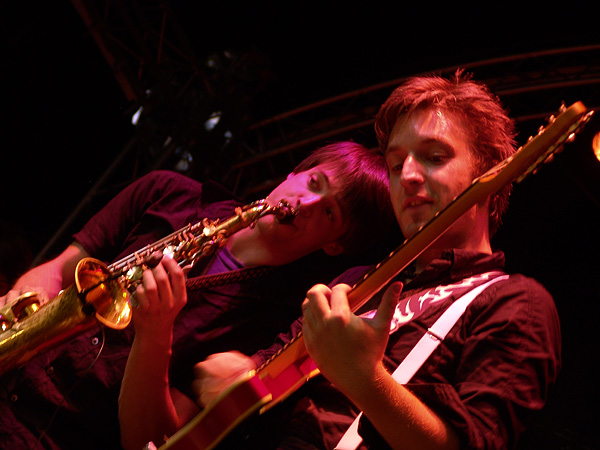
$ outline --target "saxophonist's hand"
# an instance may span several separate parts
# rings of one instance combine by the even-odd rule
[[[38,303],[41,306],[48,303],[48,297],[45,292],[43,288],[39,288],[19,287],[21,288],[9,290],[5,295],[0,297],[0,307],[11,304],[18,300],[22,296],[31,294],[35,294],[35,298]]]
[[[192,388],[196,397],[196,402],[200,407],[205,407],[213,400],[224,390],[231,385],[243,375],[252,370],[256,370],[256,365],[251,358],[236,351],[231,351],[211,355],[205,360],[195,365],[194,370],[195,379],[192,383]]]
[[[137,335],[151,336],[155,339],[170,336],[175,318],[187,301],[184,270],[171,258],[165,255],[157,266],[144,270],[142,282],[136,289],[137,305],[133,312],[133,320]]]

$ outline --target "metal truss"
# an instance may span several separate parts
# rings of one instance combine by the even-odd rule
[[[344,94],[293,110],[253,125],[248,131],[237,153],[238,159],[221,178],[230,189],[243,195],[254,194],[269,187],[269,183],[259,180],[275,180],[282,175],[280,165],[276,162],[288,158],[288,170],[309,151],[324,141],[348,138],[362,139],[362,143],[375,145],[372,129],[373,120],[378,108],[396,86],[403,82],[401,78]],[[556,112],[562,102],[568,104],[581,99],[589,108],[596,109],[600,108],[600,44],[584,47],[566,48],[534,53],[523,54],[465,64],[460,67],[473,74],[474,78],[487,84],[501,99],[522,128],[526,129],[530,126],[539,126],[541,121]],[[432,71],[441,74],[454,73],[459,67],[454,66]]]
[[[152,170],[163,169],[177,170],[199,178],[209,177],[220,152],[228,143],[227,133],[234,132],[240,136],[247,127],[244,123],[244,108],[260,88],[262,80],[249,74],[246,67],[253,66],[260,74],[264,73],[264,62],[258,54],[225,52],[200,59],[179,23],[169,2],[160,0],[71,0],[97,47],[111,69],[128,103],[125,114],[131,117],[139,113],[136,131],[58,230],[36,257],[34,262],[43,261],[63,237],[70,235],[79,217],[98,209],[109,196],[140,176]],[[217,111],[229,118],[227,124],[219,124],[209,132],[204,125]],[[194,160],[193,169],[181,166]],[[203,173],[199,174],[194,170],[203,166]]]
[[[152,169],[175,168],[199,179],[213,178],[241,197],[252,196],[267,189],[287,173],[313,148],[323,142],[344,139],[354,139],[375,146],[372,130],[373,119],[380,105],[402,78],[367,87],[301,107],[256,123],[245,121],[244,109],[261,88],[259,79],[249,83],[247,66],[260,67],[260,56],[224,54],[201,59],[180,25],[168,1],[158,0],[140,2],[136,0],[71,0],[111,68],[130,105],[130,114],[142,108],[137,132],[110,170],[132,179]],[[548,116],[558,108],[557,102],[584,99],[590,108],[600,106],[600,44],[585,47],[567,48],[487,60],[460,65],[498,94],[518,121],[523,122]],[[223,121],[214,129],[208,130],[203,126],[216,112],[220,113]],[[454,72],[458,67],[446,67],[434,71],[442,74]]]
[[[179,24],[169,3],[161,0],[71,0],[105,59],[110,66],[129,104],[128,114],[141,111],[136,133],[37,258],[43,258],[60,235],[71,232],[70,227],[85,205],[89,209],[96,197],[115,190],[150,170],[161,169],[177,170],[200,180],[213,179],[243,199],[253,199],[265,194],[284,177],[313,149],[325,142],[351,138],[366,145],[376,145],[372,128],[377,109],[403,78],[369,86],[295,109],[255,123],[249,122],[245,113],[250,102],[261,89],[266,69],[260,55],[224,53],[201,58]],[[567,103],[578,100],[595,109],[600,108],[600,44],[591,46],[559,49],[474,62],[460,66],[488,85],[502,100],[523,127],[555,112],[563,101]],[[210,130],[205,125],[217,111],[224,119]],[[454,72],[458,67],[446,67],[431,72],[445,74]]]
[[[172,100],[185,94],[185,90],[198,81],[207,93],[211,93],[211,87],[190,42],[179,25],[168,2],[160,1],[149,1],[139,2],[135,0],[72,0],[73,5],[81,17],[102,54],[111,68],[127,100],[139,104],[144,103],[150,95],[152,90],[159,90],[161,95]]]

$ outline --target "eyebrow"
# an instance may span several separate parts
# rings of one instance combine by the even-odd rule
[[[427,146],[433,144],[439,145],[445,149],[450,150],[454,152],[454,146],[450,144],[447,140],[433,137],[429,137],[422,140],[420,144],[422,146]],[[384,156],[386,156],[390,153],[396,151],[401,151],[403,147],[395,146],[390,149],[390,146],[388,145],[384,152]]]

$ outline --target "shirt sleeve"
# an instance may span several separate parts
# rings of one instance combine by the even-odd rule
[[[515,275],[506,281],[490,287],[474,301],[440,347],[442,353],[425,364],[406,387],[449,423],[459,435],[463,448],[476,449],[506,449],[514,448],[532,413],[542,408],[560,369],[560,331],[558,315],[551,295],[538,283],[521,275]]]
[[[152,172],[131,183],[114,197],[88,221],[80,231],[73,236],[84,248],[91,255],[106,262],[113,261],[117,256],[131,253],[138,250],[145,245],[152,243],[189,223],[202,211],[202,184],[175,172],[161,170]]]

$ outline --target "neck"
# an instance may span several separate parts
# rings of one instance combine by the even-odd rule
[[[472,227],[466,228],[467,232],[461,231],[466,229],[455,226],[451,227],[445,232],[428,248],[416,259],[416,268],[417,272],[422,271],[432,260],[440,258],[443,252],[451,248],[487,254],[492,254],[492,250],[489,235],[489,228],[486,220],[482,222],[474,222]]]
[[[245,267],[250,267],[262,265],[262,260],[265,258],[260,250],[260,246],[256,244],[257,239],[250,228],[245,228],[230,236],[227,241],[226,246],[234,257],[240,261]]]
[[[246,267],[251,267],[267,265],[268,266],[280,266],[294,261],[298,257],[289,257],[277,249],[277,245],[273,246],[261,235],[260,231],[253,227],[248,227],[237,232],[228,239],[226,245],[232,255],[242,263]]]

